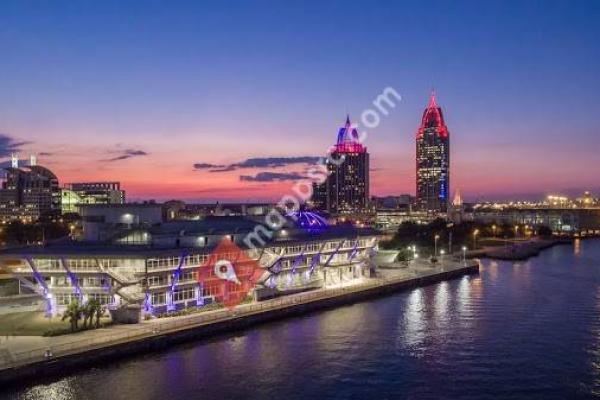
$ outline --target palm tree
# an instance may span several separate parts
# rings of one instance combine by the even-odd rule
[[[103,313],[102,307],[100,303],[97,299],[90,299],[86,305],[86,318],[89,318],[89,322],[87,326],[91,327],[94,320],[94,316],[96,317],[95,326],[97,329],[99,326],[99,322],[100,318]]]
[[[101,305],[99,301],[95,299],[91,299],[87,304],[87,315],[89,318],[89,325],[91,328],[94,317],[95,315],[96,317],[96,327],[100,326],[99,325],[99,315],[102,311],[101,309]]]
[[[100,319],[103,314],[104,314],[105,310],[102,306],[97,300],[96,302],[95,310],[96,316],[95,327],[98,328],[100,327]]]
[[[85,329],[91,326],[93,318],[95,312],[95,308],[94,304],[95,300],[93,300],[93,299],[89,301],[83,306],[84,324],[83,328]]]
[[[79,304],[77,300],[73,300],[68,306],[64,313],[63,312],[62,321],[68,319],[71,326],[71,331],[74,332],[78,329],[78,322],[82,315],[82,308]]]

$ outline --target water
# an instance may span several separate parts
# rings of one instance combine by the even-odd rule
[[[161,353],[137,357],[91,369],[85,369],[66,377],[13,390],[0,396],[21,399],[266,399],[458,399],[519,398],[560,399],[591,398],[600,393],[600,240],[594,240],[548,249],[540,257],[521,263],[484,261],[480,274],[404,292],[392,296],[264,325],[223,338],[180,346]]]

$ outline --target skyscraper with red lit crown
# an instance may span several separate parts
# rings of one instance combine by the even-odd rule
[[[449,132],[444,120],[442,109],[436,103],[435,93],[432,93],[428,105],[423,114],[421,123],[416,136],[416,195],[417,207],[420,211],[447,213],[450,187],[450,161]]]

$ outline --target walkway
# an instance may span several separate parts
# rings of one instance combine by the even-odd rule
[[[433,265],[425,261],[411,262],[409,266],[395,265],[399,268],[379,270],[377,278],[365,278],[360,282],[295,294],[259,302],[240,305],[233,310],[225,309],[195,313],[190,315],[149,320],[135,325],[114,325],[109,327],[53,337],[22,336],[3,338],[0,348],[0,370],[46,360],[46,352],[50,351],[54,358],[78,353],[159,335],[161,335],[232,319],[330,298],[354,292],[358,292],[414,279],[430,276],[449,271],[463,269],[466,264],[448,259]]]

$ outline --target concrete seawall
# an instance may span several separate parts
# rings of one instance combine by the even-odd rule
[[[470,257],[487,258],[499,260],[516,261],[522,261],[532,257],[538,256],[543,250],[559,245],[572,244],[573,239],[569,238],[559,238],[555,239],[534,240],[514,243],[506,247],[501,246],[484,248],[483,249],[470,251],[466,256]]]
[[[380,279],[358,287],[351,286],[334,291],[329,295],[312,299],[304,299],[300,296],[292,303],[288,300],[279,307],[274,302],[274,307],[241,313],[232,312],[225,318],[215,321],[179,327],[167,331],[153,332],[151,336],[130,338],[111,343],[104,343],[96,347],[90,346],[72,353],[12,366],[0,370],[0,383],[22,385],[24,380],[35,379],[66,374],[78,368],[92,366],[110,360],[127,357],[137,354],[164,349],[174,344],[206,338],[247,328],[260,323],[281,319],[377,297],[407,289],[423,286],[479,272],[479,261],[472,261],[464,265],[455,265],[451,268],[438,268],[413,277],[392,278]]]

